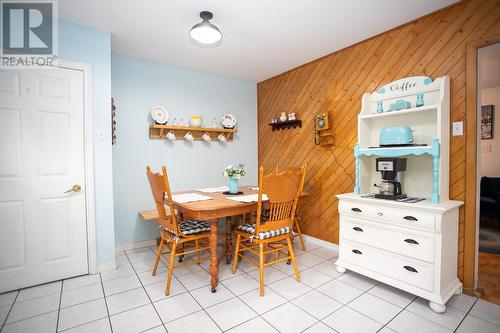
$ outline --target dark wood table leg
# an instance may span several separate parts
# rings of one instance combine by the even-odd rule
[[[228,216],[230,217],[226,217],[226,264],[230,264],[232,256],[232,217]]]
[[[211,289],[212,293],[216,293],[216,288],[218,285],[218,271],[219,269],[218,264],[217,241],[218,234],[217,225],[217,219],[213,220],[210,220],[210,237],[209,241],[210,245],[210,261],[209,272],[211,276]]]

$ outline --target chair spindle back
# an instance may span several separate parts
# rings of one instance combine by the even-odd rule
[[[162,165],[162,174],[152,172],[149,164],[146,168],[147,176],[150,184],[153,196],[162,226],[168,230],[174,232],[177,236],[180,234],[178,226],[169,185],[166,167]],[[170,215],[167,215],[166,206],[167,204],[170,211]]]

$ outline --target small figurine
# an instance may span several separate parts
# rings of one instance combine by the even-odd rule
[[[281,114],[279,119],[282,123],[283,122],[287,121],[287,116],[285,112],[281,112]]]
[[[217,128],[217,122],[215,117],[214,116],[212,123],[212,128]]]
[[[296,120],[296,117],[295,112],[291,112],[293,113],[288,113],[288,121]]]
[[[377,101],[377,103],[376,112],[379,113],[383,112],[383,102],[381,101]]]

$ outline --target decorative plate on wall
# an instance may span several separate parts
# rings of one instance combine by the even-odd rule
[[[168,122],[169,116],[167,111],[165,107],[161,105],[155,105],[151,110],[151,115],[154,121],[159,124],[165,124]]]
[[[235,127],[237,121],[235,116],[234,115],[229,113],[226,113],[222,115],[221,119],[221,123],[223,127],[227,129],[231,129]]]

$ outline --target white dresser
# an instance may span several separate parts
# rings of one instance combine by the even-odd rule
[[[431,309],[440,313],[446,310],[445,304],[453,294],[462,292],[462,285],[457,276],[458,232],[458,213],[461,201],[445,201],[435,205],[428,200],[417,203],[402,203],[389,200],[365,198],[355,194],[343,194],[337,196],[339,200],[340,228],[339,257],[336,263],[338,272],[343,273],[348,269],[429,300]]]

